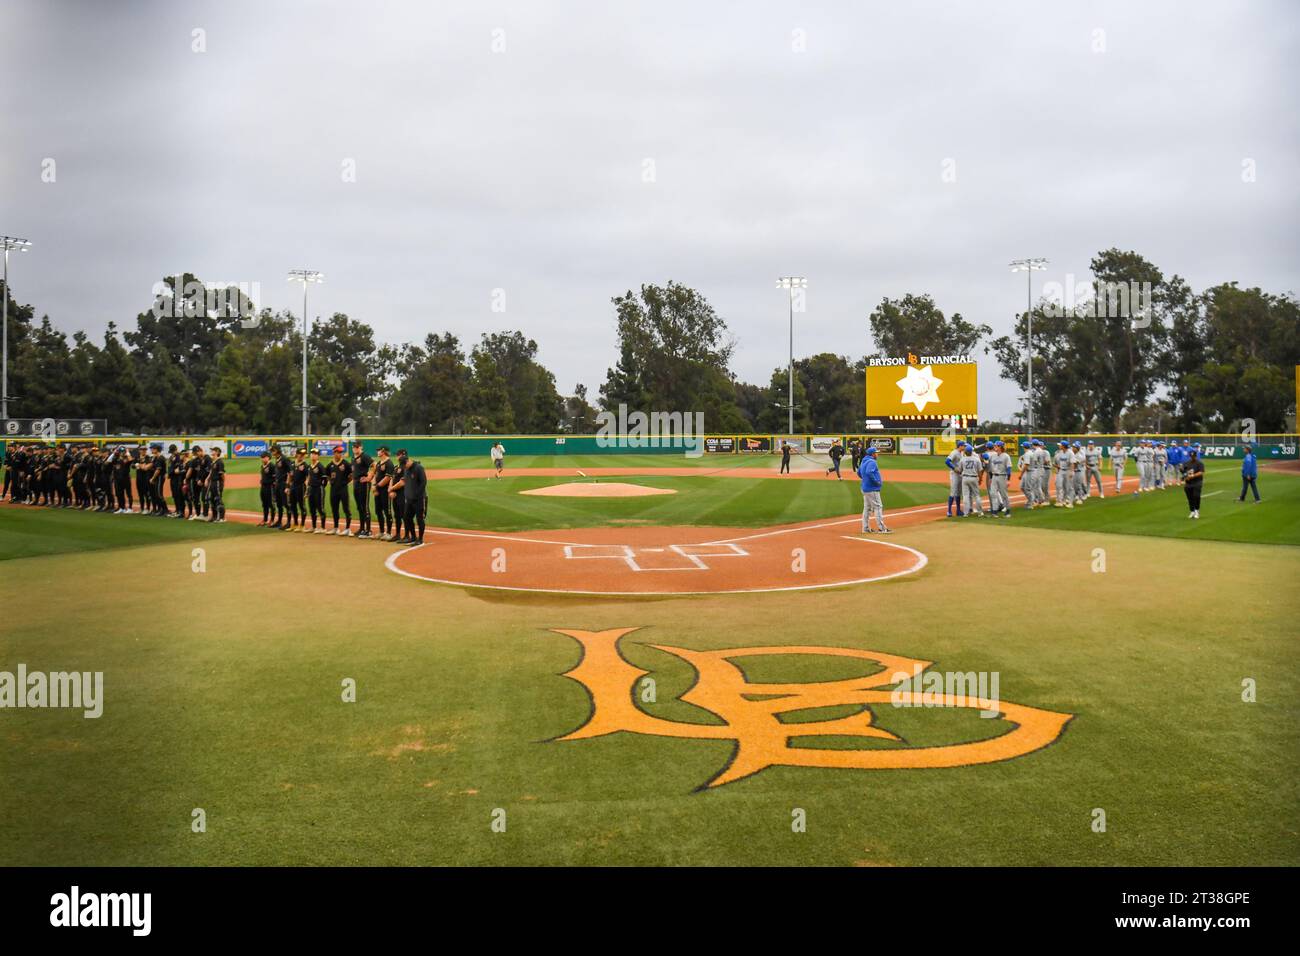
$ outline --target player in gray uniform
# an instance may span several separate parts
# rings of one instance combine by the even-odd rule
[[[1036,466],[1037,474],[1036,478],[1039,500],[1039,507],[1050,507],[1052,458],[1047,449],[1046,443],[1039,439],[1035,439],[1036,450]]]
[[[1035,508],[1035,490],[1030,474],[1031,457],[1034,447],[1031,442],[1021,442],[1019,460],[1017,465],[1020,482],[1020,491],[1025,497],[1025,504],[1027,509]]]
[[[1085,466],[1085,459],[1081,443],[1076,440],[1071,444],[1072,468],[1072,475],[1074,487],[1074,502],[1079,505],[1083,504],[1087,498],[1087,486]]]
[[[1085,466],[1085,474],[1084,491],[1086,497],[1090,492],[1092,482],[1095,478],[1100,498],[1105,498],[1100,467],[1102,456],[1102,449],[1093,440],[1089,440],[1084,450]]]
[[[1050,504],[1048,483],[1044,478],[1041,441],[1037,439],[1030,439],[1029,448],[1025,455],[1027,466],[1022,482],[1027,481],[1033,492],[1033,502],[1027,506],[1033,508],[1039,508]]]
[[[962,456],[957,464],[961,480],[961,505],[965,507],[967,516],[974,514],[985,517],[980,492],[980,479],[983,469],[983,461],[975,454],[972,444],[964,443],[962,450]]]
[[[1056,470],[1056,498],[1055,507],[1073,508],[1073,483],[1072,479],[1073,457],[1067,442],[1062,441],[1058,445],[1058,449],[1053,460],[1053,466]]]
[[[993,451],[988,460],[989,476],[988,480],[990,501],[990,509],[995,516],[1003,517],[1011,515],[1008,489],[1012,466],[1012,460],[1005,450],[1005,443],[999,440],[994,442]]]
[[[1157,441],[1153,453],[1153,487],[1163,490],[1165,481],[1168,455],[1165,444]]]
[[[947,516],[952,518],[955,504],[957,517],[963,516],[961,500],[961,477],[959,468],[964,442],[959,439],[954,449],[945,459],[946,466],[950,469],[949,479],[950,487],[950,493],[948,499]]]
[[[1138,494],[1151,490],[1151,467],[1153,460],[1152,450],[1148,440],[1142,438],[1135,452],[1135,460],[1137,464],[1139,481]]]
[[[1127,448],[1117,439],[1110,451],[1111,461],[1115,476],[1115,491],[1119,492],[1123,487],[1123,482],[1128,452]]]

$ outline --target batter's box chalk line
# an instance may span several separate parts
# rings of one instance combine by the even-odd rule
[[[748,551],[733,543],[706,543],[702,544],[670,545],[664,547],[644,547],[638,548],[628,545],[596,544],[569,544],[564,546],[565,559],[610,559],[623,561],[631,571],[640,572],[712,570],[703,558],[749,557]],[[674,554],[681,558],[683,563],[669,567],[644,567],[637,559],[637,555],[664,554]]]

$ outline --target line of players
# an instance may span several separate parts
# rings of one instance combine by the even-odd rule
[[[414,546],[424,542],[427,505],[427,475],[422,464],[399,448],[395,459],[391,457],[387,446],[379,446],[375,459],[365,453],[362,441],[354,442],[352,459],[344,458],[344,445],[333,446],[332,457],[322,462],[319,450],[297,448],[291,461],[278,446],[261,455],[259,479],[262,513],[261,526],[289,531],[391,541]],[[325,499],[327,490],[333,526],[326,525]],[[356,504],[358,529],[354,536],[352,529],[352,504]],[[378,517],[379,534],[373,532],[372,517]],[[344,522],[340,529],[340,511]]]
[[[225,467],[220,447],[179,450],[172,444],[166,456],[154,448],[73,448],[60,444],[55,446],[10,444],[6,452],[4,484],[0,497],[15,503],[93,511],[224,522]],[[166,491],[169,485],[174,509],[168,507]]]
[[[1095,442],[1061,441],[1053,455],[1045,442],[1037,438],[1021,441],[1018,468],[1021,492],[1026,496],[1025,508],[1060,507],[1071,509],[1088,501],[1095,481],[1098,498],[1105,499],[1102,475],[1103,451]],[[950,472],[947,517],[992,514],[997,517],[1008,517],[1011,513],[1008,489],[1013,464],[1002,440],[976,445],[961,439],[944,461]],[[1182,444],[1142,438],[1132,450],[1139,480],[1136,495],[1182,484],[1182,466],[1199,455],[1200,446],[1184,439]],[[1115,493],[1122,490],[1129,450],[1117,440],[1110,451]],[[984,509],[980,489],[983,484],[990,500],[987,513]],[[1051,501],[1053,475],[1055,479],[1055,502]]]
[[[173,443],[165,455],[158,449],[98,448],[10,444],[6,450],[2,499],[28,505],[164,517],[220,523],[226,520],[225,502],[226,472],[221,447],[179,449]],[[395,460],[383,445],[373,460],[357,441],[351,459],[344,459],[344,445],[334,446],[331,458],[322,463],[318,450],[297,449],[291,461],[279,446],[261,456],[260,483],[263,526],[306,533],[309,516],[313,533],[383,540],[413,545],[423,543],[427,505],[427,475],[422,464],[399,449]],[[324,501],[327,489],[334,526],[327,525]],[[356,504],[358,531],[352,533],[352,503]],[[373,532],[373,517],[378,517],[379,534]],[[171,493],[172,507],[168,506],[166,491]]]

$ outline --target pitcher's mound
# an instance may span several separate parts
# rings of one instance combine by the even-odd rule
[[[657,488],[617,482],[595,483],[585,483],[575,482],[522,491],[523,495],[573,497],[612,498],[676,494],[675,490]]]

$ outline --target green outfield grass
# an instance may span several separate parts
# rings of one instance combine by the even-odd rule
[[[569,498],[522,496],[520,491],[585,479],[527,477],[455,479],[430,482],[427,522],[442,527],[484,530],[516,531],[555,527],[587,527],[612,524],[703,525],[758,527],[838,516],[862,510],[862,498],[856,480],[753,479],[749,478],[648,476],[636,478],[635,484],[675,490],[675,495],[628,498]],[[938,484],[891,483],[884,494],[887,508],[945,501],[947,490]],[[260,513],[260,492],[256,489],[237,489],[226,493],[227,508]],[[585,481],[627,481],[618,477]]]
[[[778,471],[781,456],[768,454],[706,455],[691,458],[678,454],[612,454],[608,455],[554,455],[506,456],[506,474],[536,468],[571,468],[575,470],[591,468],[638,468],[652,474],[657,469],[690,467],[718,474],[737,469]],[[419,457],[427,469],[440,470],[473,468],[480,469],[491,468],[491,460],[486,456]],[[881,455],[877,458],[882,468],[941,469],[945,466],[941,457],[925,456]],[[256,473],[260,464],[260,459],[226,459],[229,473]],[[794,464],[802,468],[825,467],[830,463],[826,455],[794,455]],[[850,462],[846,456],[842,468],[845,474],[849,473]]]
[[[1107,500],[1091,499],[1083,506],[1070,509],[1057,508],[1013,511],[1013,524],[1063,530],[1147,535],[1178,538],[1300,545],[1300,473],[1264,470],[1257,482],[1263,501],[1257,506],[1249,494],[1243,503],[1236,502],[1241,490],[1240,463],[1208,463],[1199,520],[1188,519],[1188,505],[1183,488],[1177,486],[1136,496],[1136,478],[1126,478],[1125,490],[1115,495],[1110,474],[1105,481]]]
[[[210,525],[205,523],[156,518],[136,514],[125,515],[39,507],[6,505],[0,508],[0,561],[19,558],[217,538],[250,533],[256,529],[232,522]]]
[[[1074,511],[1018,511],[1011,520],[961,519],[901,528],[892,540],[928,555],[924,571],[882,583],[820,591],[637,600],[465,590],[410,580],[387,571],[384,544],[272,534],[251,527],[3,506],[0,513],[0,669],[103,671],[106,699],[98,720],[65,710],[0,711],[0,864],[243,864],[1300,865],[1300,660],[1295,651],[1300,475],[1265,471],[1262,505],[1235,504],[1237,466],[1211,463],[1200,524],[1188,521],[1182,490],[1097,501]],[[555,741],[587,719],[589,695],[564,673],[579,661],[577,642],[550,629],[639,627],[622,642],[624,656],[656,679],[657,701],[637,705],[663,720],[718,724],[719,717],[679,699],[697,680],[693,668],[653,643],[701,650],[796,644],[869,649],[934,661],[934,669],[998,672],[1002,699],[1075,715],[1051,747],[1001,763],[940,770],[856,770],[774,767],[720,788],[698,791],[729,759],[733,743],[620,733],[592,740]],[[639,476],[678,495],[638,499],[543,499],[516,492],[567,478],[452,479],[431,484],[432,524],[505,530],[623,523],[761,525],[857,512],[861,500],[855,481]],[[984,739],[1002,725],[952,711],[902,711],[880,704],[873,720],[906,742],[823,737],[810,747],[919,747]],[[783,655],[745,660],[750,682],[818,682],[866,674],[872,666],[837,658]],[[945,500],[942,484],[888,483],[885,504],[895,509]],[[256,490],[230,492],[229,507],[256,506]],[[806,812],[807,833],[791,832],[792,809]],[[193,809],[206,811],[207,833],[191,832]],[[357,681],[356,703],[339,699],[344,679]],[[507,812],[507,832],[490,828],[496,810]],[[194,571],[195,544],[205,547],[205,571]],[[798,719],[848,715],[852,704]],[[1106,811],[1106,833],[1092,831],[1097,808]],[[1257,687],[1256,703],[1241,700],[1245,680]]]
[[[101,670],[105,675],[105,713],[95,721],[69,711],[8,710],[0,743],[0,863],[7,864],[914,864],[1299,864],[1300,851],[1300,672],[1295,649],[1297,548],[1073,533],[986,522],[938,523],[906,529],[895,537],[931,557],[923,573],[884,584],[820,592],[639,601],[493,595],[413,582],[384,570],[381,546],[261,533],[208,540],[206,573],[193,573],[189,541],[7,561],[0,579],[3,668]],[[776,767],[718,789],[696,792],[727,760],[730,743],[619,734],[589,741],[552,741],[585,721],[590,703],[582,687],[561,675],[579,660],[575,642],[548,629],[634,627],[623,653],[658,680],[658,702],[641,706],[663,719],[710,722],[710,715],[676,699],[694,680],[691,668],[650,643],[701,649],[801,643],[875,649],[935,661],[937,668],[998,671],[1003,699],[1076,715],[1060,740],[1047,749],[999,764],[943,770],[873,771]],[[917,745],[968,740],[991,732],[978,718],[877,707],[875,721]],[[820,681],[866,671],[830,658],[775,657],[746,666],[751,680]],[[1094,574],[1093,548],[1105,541],[1109,569]],[[1258,682],[1258,703],[1241,702],[1244,678]],[[339,699],[346,678],[357,681],[357,703]],[[206,812],[207,833],[191,832],[193,809]],[[807,833],[790,830],[795,807],[806,812]],[[505,834],[489,826],[498,807],[508,814]],[[1091,829],[1097,807],[1108,815],[1105,834]],[[986,559],[997,552],[1013,558],[1001,568]]]

